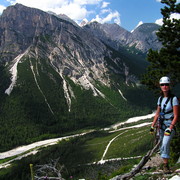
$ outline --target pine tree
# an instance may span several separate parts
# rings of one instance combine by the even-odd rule
[[[157,33],[157,35],[159,39],[162,43],[162,48],[158,51],[159,50],[154,51],[150,49],[147,56],[147,59],[150,63],[149,67],[147,68],[147,72],[143,75],[142,82],[142,83],[147,85],[149,88],[154,90],[157,88],[158,82],[161,76],[170,76],[172,81],[176,84],[180,81],[180,70],[179,72],[180,66],[180,19],[176,19],[171,17],[172,14],[179,14],[180,12],[180,3],[176,3],[176,0],[162,0],[161,3],[165,4],[164,8],[161,9],[161,13],[163,16],[163,24]]]
[[[157,33],[157,35],[159,39],[162,43],[162,48],[158,51],[149,50],[147,57],[147,59],[150,63],[150,64],[147,70],[146,74],[143,75],[142,83],[145,84],[151,89],[155,91],[159,85],[158,81],[159,81],[160,77],[165,76],[169,76],[174,83],[175,86],[175,84],[180,82],[180,28],[180,19],[175,19],[170,16],[175,13],[180,15],[180,3],[176,3],[176,0],[163,0],[160,2],[165,4],[164,8],[161,9],[161,13],[163,16],[163,24]],[[176,161],[180,154],[179,155],[180,140],[179,138],[175,138],[172,143],[172,154],[174,162]],[[180,131],[180,127],[179,122],[177,126],[177,131]]]

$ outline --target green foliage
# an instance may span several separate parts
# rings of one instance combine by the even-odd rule
[[[133,162],[131,163],[129,163],[125,164],[116,171],[117,172],[112,173],[111,177],[113,178],[114,177],[118,175],[127,173],[127,172],[131,171],[131,170],[133,166],[131,165],[135,163]]]
[[[111,146],[111,148],[108,152],[106,156],[107,159],[110,159],[116,157],[128,157],[137,156],[140,154],[144,154],[152,147],[152,143],[146,143],[148,142],[152,142],[152,137],[148,134],[149,130],[147,127],[139,129],[134,129],[130,131],[125,131],[124,133],[120,132],[118,133],[121,134]],[[121,147],[122,148],[117,148],[117,147]]]
[[[126,157],[131,157],[135,155],[143,155],[145,151],[149,150],[150,140],[147,136],[148,127],[143,128],[139,128],[126,130],[118,132],[109,133],[102,131],[97,131],[87,134],[83,136],[61,141],[58,144],[44,148],[41,148],[37,154],[26,157],[18,161],[13,162],[12,166],[9,168],[0,170],[0,179],[4,180],[7,178],[13,180],[21,179],[26,180],[30,179],[30,171],[29,164],[33,164],[35,172],[37,169],[37,165],[41,165],[48,164],[51,160],[55,160],[59,158],[58,166],[64,165],[65,168],[63,169],[62,174],[63,178],[68,179],[71,175],[75,179],[82,179],[80,178],[90,179],[107,180],[116,175],[123,174],[127,172],[132,168],[133,164],[138,163],[139,159],[124,160],[116,161],[110,161],[103,164],[93,164],[100,160],[105,150],[108,143],[115,137],[120,133],[125,132],[115,140],[113,142],[109,148],[108,153],[113,154],[112,156],[113,158]],[[126,149],[123,154],[119,154],[115,153],[114,149],[122,152],[121,149]],[[124,139],[129,140],[129,145],[125,145]],[[105,159],[110,157],[108,154]],[[133,144],[131,149],[131,144]]]
[[[140,77],[142,73],[146,72],[145,71],[146,66],[147,68],[148,63],[149,62],[145,61],[145,55],[141,54],[137,53],[139,52],[130,53],[132,52],[128,50],[123,47],[119,47],[119,50],[117,51],[108,47],[112,52],[112,58],[105,57],[105,59],[109,66],[111,66],[116,69],[119,69],[120,74],[118,74],[118,76],[125,78],[125,73],[121,73],[125,71],[125,66],[127,66],[130,74],[137,75],[135,76]],[[113,75],[115,74],[117,75],[114,71],[113,74]],[[116,59],[116,62],[114,62],[114,59]],[[134,68],[135,67],[137,68]]]
[[[171,163],[174,164],[178,161],[178,160],[180,156],[180,150],[179,152],[180,142],[180,124],[178,121],[176,128],[176,134],[172,141],[171,148],[171,158],[172,156]]]
[[[144,174],[146,175],[139,175],[134,177],[133,180],[142,180],[147,179],[152,179],[152,180],[153,180],[154,178],[154,180],[158,178],[156,177],[153,178],[153,179],[152,178],[152,175]],[[159,176],[158,175],[158,177],[159,177]]]
[[[5,68],[4,64],[2,63],[0,63],[0,113],[2,109],[1,107],[3,106],[1,105],[4,100],[6,96],[4,92],[5,92],[6,88],[8,85],[9,83],[10,85],[10,78],[6,69]]]
[[[36,83],[32,72],[30,68],[30,63],[29,59],[27,59],[18,66],[18,74],[17,85],[13,90],[10,96],[5,96],[3,91],[4,101],[1,102],[1,109],[0,124],[1,126],[0,131],[2,135],[0,138],[0,147],[1,151],[3,151],[19,145],[26,144],[32,142],[32,139],[36,137],[42,137],[43,134],[54,134],[54,127],[57,123],[57,118],[61,112],[61,117],[64,116],[64,109],[66,109],[66,103],[64,97],[64,93],[61,91],[60,93],[61,80],[57,74],[53,74],[54,76],[54,81],[50,81],[47,77],[48,75],[50,76],[52,72],[48,68],[49,74],[46,74],[46,70],[45,67],[43,72],[39,70],[39,76],[35,77],[42,77],[40,82],[38,82],[43,90],[44,94],[48,100],[51,105],[51,109],[56,109],[57,114],[53,115],[50,111],[44,98]],[[4,82],[5,88],[3,85],[3,89],[7,89],[7,85]],[[56,134],[60,133],[56,130]],[[31,59],[32,63],[35,60]],[[49,89],[49,92],[45,91]],[[61,102],[61,107],[59,102]]]
[[[82,90],[81,87],[75,84],[67,77],[66,80],[69,84],[74,92],[75,98],[72,98],[71,110],[69,113],[67,103],[64,95],[62,78],[60,76],[50,65],[47,59],[42,59],[24,58],[22,62],[18,64],[18,76],[16,84],[9,97],[4,92],[8,87],[10,83],[7,71],[4,66],[1,66],[2,82],[1,96],[2,100],[0,103],[1,107],[0,126],[1,124],[0,133],[1,133],[0,140],[0,152],[5,151],[17,146],[48,138],[61,136],[71,132],[81,131],[84,129],[106,127],[114,123],[122,121],[134,116],[143,115],[151,112],[152,104],[147,98],[143,98],[147,95],[147,91],[144,87],[128,86],[122,82],[124,81],[124,77],[117,75],[112,76],[115,82],[119,82],[117,86],[114,84],[110,87],[103,86],[97,82],[98,89],[105,95],[105,99],[99,96],[93,96],[92,90]],[[126,102],[120,94],[119,91],[120,89],[127,99]],[[108,63],[113,63],[111,59]],[[141,96],[137,93],[141,91]],[[137,94],[134,97],[133,93]]]
[[[179,73],[180,65],[180,58],[179,54],[180,48],[180,19],[170,19],[170,15],[173,13],[180,13],[180,4],[175,2],[177,1],[175,0],[164,0],[161,2],[167,5],[162,10],[161,8],[161,12],[163,16],[163,24],[157,33],[157,35],[162,43],[163,47],[158,51],[149,50],[148,54],[147,59],[150,63],[150,65],[147,69],[147,71],[144,75],[142,79],[142,83],[146,84],[150,89],[156,89],[158,85],[158,80],[159,80],[161,76],[167,75],[171,77],[172,81],[174,81],[174,85],[180,81],[180,71]]]
[[[163,47],[158,51],[149,50],[148,54],[147,59],[150,63],[150,64],[147,69],[147,71],[144,75],[142,79],[142,83],[146,84],[149,88],[150,89],[157,93],[159,84],[158,82],[161,76],[167,75],[171,77],[171,81],[172,81],[174,85],[180,82],[180,55],[179,57],[180,49],[180,19],[172,19],[170,18],[171,14],[176,13],[180,14],[180,3],[176,3],[176,0],[162,0],[161,2],[166,5],[162,10],[161,8],[161,12],[163,16],[163,24],[162,26],[157,33],[157,35],[162,43]],[[174,162],[179,156],[179,152],[180,142],[179,138],[174,138],[173,143],[172,141],[173,147],[172,146],[173,151],[172,153],[173,159]],[[178,125],[177,130],[178,132],[180,130],[179,123],[178,121]]]

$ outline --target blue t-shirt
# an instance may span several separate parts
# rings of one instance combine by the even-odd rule
[[[171,106],[174,106],[179,105],[179,101],[175,95],[171,101],[171,97],[169,100],[167,104],[164,112],[166,113],[167,112],[173,109],[173,107]],[[169,98],[167,97],[163,97],[162,101],[161,102],[161,112],[163,110],[164,104],[165,104],[167,99]],[[169,113],[164,115],[164,118],[167,119],[173,118],[173,112],[171,112]],[[160,106],[160,101],[161,97],[159,97],[158,100],[157,105]],[[171,104],[172,101],[172,105]]]

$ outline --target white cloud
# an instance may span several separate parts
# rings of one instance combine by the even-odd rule
[[[102,14],[109,13],[112,11],[109,9],[102,9],[100,13]]]
[[[120,25],[120,15],[117,11],[113,11],[110,9],[105,9],[110,3],[103,0],[5,0],[7,1],[12,5],[18,3],[22,4],[26,6],[40,9],[44,11],[51,11],[57,14],[64,14],[66,15],[78,23],[80,23],[84,18],[91,20],[91,19],[96,20],[101,23],[110,22],[108,23],[112,22],[116,23]],[[94,16],[96,18],[93,18],[93,14]]]
[[[104,17],[102,23],[103,21],[103,23],[112,21],[112,19],[115,23],[120,24],[120,14],[116,11],[114,12],[112,12],[108,14],[105,18]]]
[[[170,18],[173,19],[173,18],[176,19],[180,19],[180,14],[178,13],[174,13],[172,14],[171,14]]]
[[[99,15],[95,15],[97,16],[90,21],[92,22],[97,21],[98,22],[102,22],[102,18],[99,17]]]
[[[30,7],[34,7],[44,10],[46,10],[50,8],[51,9],[57,9],[57,7],[60,8],[63,6],[67,6],[73,4],[74,4],[78,6],[82,7],[86,5],[95,5],[99,4],[102,0],[6,0],[8,1],[12,4],[14,4],[19,3]],[[75,8],[74,10],[76,10]]]
[[[53,0],[55,1],[49,0],[12,0],[9,2],[13,5],[17,3],[23,4],[24,5],[30,7],[38,8],[45,11],[51,9],[55,9],[57,7],[62,7],[60,6],[65,5],[69,2],[65,0],[66,1],[62,0]]]
[[[7,7],[0,5],[0,6],[0,14],[2,14],[3,10]]]
[[[98,15],[97,14],[95,19],[94,17],[91,21],[93,21],[91,22],[96,21],[103,24],[104,23],[111,22],[112,21],[117,24],[120,24],[120,15],[116,10],[115,12],[111,12],[105,17],[101,17]]]
[[[52,9],[50,10],[53,11],[57,14],[65,14],[72,19],[76,21],[82,20],[83,19],[87,16],[88,12],[86,8],[82,6],[78,5],[80,4],[71,3],[70,4],[64,5],[60,8]]]
[[[171,14],[170,18],[171,20],[174,19],[180,19],[180,14],[178,13],[175,13]],[[158,19],[154,22],[159,25],[163,25],[163,18],[159,19]]]
[[[95,5],[99,4],[102,0],[73,0],[74,3],[81,5],[88,5],[86,4],[91,5]]]
[[[99,14],[96,15],[96,18],[94,18],[90,21],[93,22],[91,21],[96,21],[103,24],[104,23],[110,23],[112,22],[118,24],[119,26],[121,22],[120,20],[120,16],[119,12],[115,10],[116,11],[112,11],[112,9],[108,8],[107,8],[110,3],[108,2],[104,2],[106,1],[102,2],[101,10],[100,10]]]
[[[101,8],[105,8],[111,3],[107,2],[103,2],[103,3]]]
[[[157,24],[161,26],[162,24],[163,26],[163,19],[161,18],[162,19],[158,19],[154,22]]]
[[[29,7],[32,7],[40,9],[44,11],[51,11],[57,14],[65,14],[76,22],[85,18],[90,14],[92,13],[92,11],[88,11],[86,6],[89,5],[96,5],[102,1],[102,0],[63,0],[24,0],[6,0],[8,1],[13,5],[17,3],[19,3]]]

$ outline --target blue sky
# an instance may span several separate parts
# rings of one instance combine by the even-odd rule
[[[129,31],[133,30],[139,23],[154,23],[161,24],[162,15],[160,10],[164,5],[158,0],[0,0],[0,15],[7,6],[17,4],[15,3],[20,3],[26,6],[33,7],[46,11],[52,11],[58,14],[65,14],[75,21],[79,24],[82,20],[91,21],[97,21],[101,23],[117,23],[122,27]],[[179,19],[179,13],[178,16]]]

